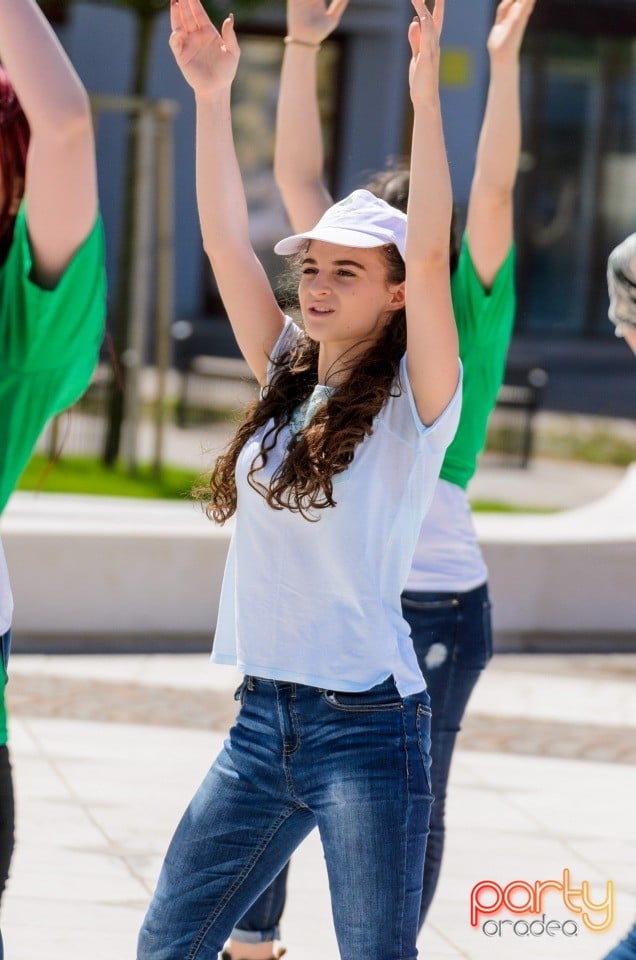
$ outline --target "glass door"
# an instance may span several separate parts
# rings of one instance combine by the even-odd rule
[[[524,151],[517,198],[517,229],[520,269],[519,331],[544,335],[612,335],[607,320],[605,269],[608,251],[628,233],[636,229],[636,39],[542,33],[530,36],[523,62],[522,93],[524,108]]]

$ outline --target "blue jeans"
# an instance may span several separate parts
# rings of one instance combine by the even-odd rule
[[[623,940],[613,949],[607,955],[603,960],[636,960],[636,923],[634,925]]]
[[[454,593],[407,592],[403,593],[403,613],[410,626],[416,655],[426,681],[432,709],[431,742],[431,771],[432,791],[435,798],[430,817],[430,832],[426,851],[419,925],[423,925],[439,879],[445,835],[445,806],[447,785],[456,738],[467,703],[481,672],[492,656],[492,635],[489,598],[487,584],[470,591]],[[232,934],[233,939],[243,942],[278,939],[280,918],[285,906],[286,868],[239,922]]]
[[[492,656],[492,635],[489,598],[486,584],[471,591],[453,594],[405,592],[402,597],[404,614],[410,625],[416,655],[426,681],[432,709],[431,742],[431,768],[432,790],[435,798],[430,819],[430,831],[425,860],[420,918],[420,928],[424,922],[434,896],[440,873],[445,835],[445,809],[447,786],[456,739],[468,701],[480,675]]]
[[[9,869],[14,846],[14,798],[12,776],[9,752],[6,744],[0,744],[0,900],[9,874]],[[4,685],[8,678],[7,674],[10,646],[10,631],[0,637],[0,667],[2,671],[2,681],[0,685],[0,696],[4,699]],[[1,932],[0,933],[0,960],[2,960],[4,953]]]
[[[225,745],[187,809],[170,844],[151,904],[139,935],[137,960],[215,960],[236,923],[279,873],[295,849],[316,825],[319,830],[328,872],[335,928],[342,960],[414,960],[431,797],[429,777],[430,719],[429,697],[425,692],[401,699],[392,678],[363,693],[337,693],[298,684],[247,677],[237,692],[243,704]]]

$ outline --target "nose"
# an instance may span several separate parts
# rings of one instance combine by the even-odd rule
[[[313,296],[323,296],[329,293],[330,289],[326,274],[318,270],[314,275],[313,273],[309,279],[308,289]]]

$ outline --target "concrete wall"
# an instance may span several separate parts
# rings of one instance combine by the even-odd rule
[[[89,644],[95,638],[156,648],[166,643],[174,649],[198,637],[206,646],[217,615],[220,585],[232,525],[215,529],[196,506],[180,503],[46,495],[16,494],[3,517],[2,533],[16,601],[15,637],[54,637],[56,645]],[[586,636],[601,644],[611,635],[636,645],[636,510],[636,464],[617,489],[595,504],[554,515],[477,515],[477,528],[490,570],[496,631],[504,638],[520,640],[546,636],[569,638],[576,649]]]

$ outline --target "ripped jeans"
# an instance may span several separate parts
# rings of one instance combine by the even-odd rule
[[[425,857],[419,927],[423,925],[438,883],[444,846],[446,793],[453,751],[467,703],[479,677],[492,655],[492,634],[488,588],[485,584],[471,591],[454,593],[405,591],[402,597],[403,614],[410,626],[416,655],[426,681],[432,709],[431,736],[431,787],[435,800],[431,810],[429,835]],[[279,924],[285,903],[287,872],[286,866],[245,914],[232,932],[232,938],[238,942],[251,943],[279,939]]]

